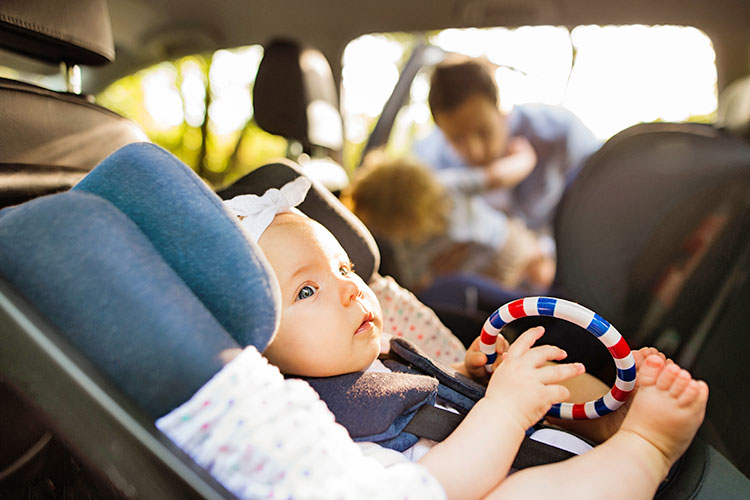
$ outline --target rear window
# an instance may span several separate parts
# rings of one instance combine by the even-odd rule
[[[424,34],[387,33],[367,35],[354,40],[347,47],[343,60],[342,99],[347,138],[354,158],[363,145],[398,77],[399,70],[416,44],[424,40],[445,50],[472,56],[484,56],[499,66],[496,75],[500,91],[501,105],[506,109],[516,104],[535,102],[564,106],[573,112],[601,139],[606,139],[624,128],[641,122],[668,121],[713,122],[717,106],[717,76],[713,46],[708,35],[692,27],[631,25],[627,26],[578,26],[571,30],[564,27],[542,26],[515,28],[451,29]],[[432,122],[427,102],[429,72],[425,70],[416,77],[411,87],[410,101],[398,115],[388,148],[400,152],[408,148],[411,141],[431,128]]]

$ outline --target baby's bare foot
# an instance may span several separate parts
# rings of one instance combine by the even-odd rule
[[[638,370],[642,364],[645,359],[650,355],[656,355],[666,360],[666,356],[654,347],[644,347],[637,350],[633,350],[632,353],[634,357],[636,370]]]
[[[586,429],[571,428],[574,432],[578,432],[592,439],[597,442],[603,442],[619,430],[628,412],[637,391],[637,385],[630,396],[620,408],[598,419],[596,423],[588,423],[590,430]],[[634,358],[636,369],[638,373],[645,359],[650,355],[655,355],[666,360],[666,356],[654,347],[642,347],[644,348],[632,351]]]
[[[704,417],[709,387],[702,381],[693,380],[689,373],[675,364],[664,359],[663,355],[651,353],[641,360],[638,372],[638,388],[626,417],[621,426],[622,431],[635,434],[649,443],[661,454],[667,467],[683,454],[692,440]]]

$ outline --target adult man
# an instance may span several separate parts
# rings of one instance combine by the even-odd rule
[[[443,183],[470,193],[482,192],[495,207],[523,220],[529,228],[551,234],[555,210],[568,182],[578,171],[584,162],[602,144],[579,119],[564,108],[539,104],[517,105],[507,115],[499,107],[498,90],[490,64],[482,59],[447,60],[437,66],[432,74],[429,101],[432,114],[438,129],[415,145],[415,153],[419,159],[436,170]]]

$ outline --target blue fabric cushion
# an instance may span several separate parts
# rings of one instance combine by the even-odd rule
[[[265,349],[278,325],[280,296],[272,271],[255,244],[247,241],[237,223],[220,200],[193,171],[171,154],[155,145],[147,143],[137,143],[125,146],[107,158],[82,180],[74,189],[94,193],[108,200],[135,222],[161,255],[241,346],[254,345],[261,351]]]
[[[185,401],[222,367],[218,352],[238,345],[159,254],[136,225],[107,201],[81,191],[40,198],[0,212],[0,273],[99,369],[106,374],[154,418],[161,416]],[[185,211],[176,215],[185,219]]]

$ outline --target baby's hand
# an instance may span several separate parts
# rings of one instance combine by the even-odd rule
[[[489,379],[489,374],[485,367],[487,360],[487,356],[479,350],[480,337],[477,337],[472,343],[466,352],[463,367],[459,371],[464,374],[477,381],[486,383]],[[497,359],[493,365],[494,369],[501,361],[502,354],[508,350],[510,344],[501,334],[497,335],[496,351],[498,355]]]
[[[524,430],[539,421],[546,413],[552,404],[566,400],[570,395],[569,390],[559,383],[581,374],[586,370],[581,363],[557,364],[547,362],[564,359],[567,355],[562,349],[548,345],[532,347],[544,332],[543,327],[537,327],[526,331],[516,340],[502,356],[503,360],[497,367],[490,379],[485,397],[495,400],[511,413]]]

